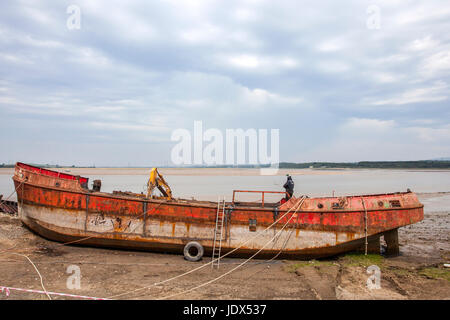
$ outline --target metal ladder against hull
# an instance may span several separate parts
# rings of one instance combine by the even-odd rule
[[[212,256],[212,268],[216,268],[219,269],[221,249],[223,236],[223,228],[225,217],[225,199],[220,200],[220,197],[218,200],[218,204],[216,216],[216,220],[214,232],[214,238]]]

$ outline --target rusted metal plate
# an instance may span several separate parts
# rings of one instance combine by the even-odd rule
[[[0,212],[3,212],[9,214],[17,214],[18,209],[17,202],[13,201],[6,200],[2,200],[3,196],[4,195],[0,195]]]

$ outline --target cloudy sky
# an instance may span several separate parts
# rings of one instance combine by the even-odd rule
[[[20,161],[38,163],[117,166],[126,165],[146,166],[170,164],[170,153],[175,144],[170,138],[173,131],[179,128],[193,130],[194,120],[202,120],[204,128],[280,129],[280,160],[297,162],[316,161],[407,160],[450,157],[450,5],[447,1],[363,1],[268,1],[251,0],[229,1],[174,0],[158,1],[32,1],[4,0],[0,4],[0,162]],[[68,28],[68,19],[75,26],[70,4],[80,9],[80,28]]]

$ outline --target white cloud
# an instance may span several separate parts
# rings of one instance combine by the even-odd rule
[[[114,35],[114,38],[119,39],[123,44],[134,43],[144,45],[155,42],[165,35],[154,25],[154,21],[145,16],[140,10],[143,4],[134,1],[107,3],[100,1],[84,1],[79,4],[81,11],[81,32],[87,27],[91,33],[103,36],[103,32]],[[95,28],[89,26],[95,18]]]
[[[258,18],[258,16],[255,11],[250,9],[244,8],[237,8],[234,12],[234,16],[237,20],[242,21],[249,22],[253,22],[257,20]]]
[[[45,24],[48,25],[54,21],[50,15],[49,11],[44,10],[34,7],[28,6],[24,6],[22,9],[26,15],[32,19],[33,20],[41,24]]]
[[[405,92],[395,97],[390,98],[382,100],[373,100],[369,104],[376,105],[401,105],[414,103],[427,102],[436,102],[443,101],[448,99],[448,85],[444,82],[440,81],[435,83],[430,87],[425,87],[413,89]]]
[[[430,127],[408,127],[404,129],[406,132],[411,133],[411,136],[417,137],[417,142],[422,143],[430,143],[445,144],[450,142],[450,125],[446,125],[448,126],[434,128]]]
[[[445,51],[441,51],[434,54],[425,58],[420,68],[421,74],[427,77],[433,77],[441,75],[449,75],[450,69],[450,49]]]
[[[90,68],[95,67],[93,68],[102,67],[112,67],[112,63],[110,59],[98,50],[92,48],[86,47],[82,47],[76,48],[72,51],[72,54],[68,57],[68,61],[77,63],[86,67]]]
[[[34,62],[30,59],[26,57],[22,56],[18,54],[8,53],[4,53],[0,52],[0,58],[8,63],[21,64],[33,64]]]
[[[248,68],[257,68],[261,67],[264,63],[264,59],[254,55],[241,55],[237,56],[234,56],[230,57],[228,61],[232,65],[237,67]]]
[[[411,58],[409,55],[403,54],[394,54],[386,56],[381,56],[381,57],[374,60],[374,63],[379,66],[386,66],[386,65],[390,67],[394,65],[394,66],[399,64],[400,63],[408,62]]]
[[[169,105],[174,103],[180,107],[190,110],[211,110],[212,107],[217,111],[234,114],[255,108],[277,109],[298,106],[304,99],[298,96],[286,96],[261,88],[250,88],[237,83],[230,78],[222,76],[202,73],[178,73],[173,75],[167,83],[163,83],[160,89],[169,92],[175,92],[172,97],[164,102]]]
[[[245,69],[254,72],[261,73],[273,73],[282,72],[286,70],[297,68],[301,66],[301,63],[297,59],[289,57],[283,57],[267,56],[247,54],[238,54],[240,55],[222,56],[219,59],[219,60],[232,67],[240,69]]]
[[[344,49],[346,45],[346,40],[345,42],[343,38],[337,38],[333,39],[330,39],[320,43],[319,44],[317,48],[319,52],[335,52]]]
[[[327,143],[315,146],[309,150],[308,155],[302,161],[317,161],[318,158],[322,161],[362,161],[367,160],[371,161],[402,160],[415,160],[432,159],[448,153],[447,147],[450,142],[450,124],[435,128],[417,126],[405,127],[393,120],[387,120],[364,118],[350,118],[343,122],[339,127],[335,135],[330,138]]]
[[[317,63],[317,69],[322,72],[327,73],[337,73],[349,71],[351,67],[350,66],[347,62],[335,60],[324,60]]]
[[[62,48],[65,46],[63,42],[52,40],[45,40],[37,39],[33,37],[30,35],[24,35],[16,39],[18,41],[23,43],[23,44],[37,47],[48,48]]]
[[[284,97],[277,94],[271,93],[265,90],[261,89],[255,89],[251,90],[247,88],[243,88],[244,104],[247,100],[249,102],[248,106],[257,105],[270,105],[276,108],[294,106],[298,106],[304,99],[297,97]]]
[[[430,36],[426,36],[426,37],[414,40],[408,47],[409,50],[418,51],[420,51],[434,48],[439,45],[439,41],[435,40]]]
[[[396,25],[404,26],[405,25],[412,25],[421,23],[425,23],[427,21],[435,21],[441,19],[445,19],[450,13],[450,9],[442,4],[447,4],[444,2],[440,3],[434,2],[422,2],[415,5],[410,4],[404,6],[393,15],[392,20]]]
[[[166,133],[170,131],[170,127],[160,126],[156,126],[152,123],[146,124],[141,124],[134,122],[127,123],[125,122],[89,122],[88,124],[98,129],[106,130],[110,131],[119,130],[129,131],[150,132],[161,134]]]
[[[204,24],[194,28],[190,28],[186,30],[181,30],[180,35],[181,39],[189,43],[196,44],[205,43],[209,43],[213,42],[218,39],[222,39],[222,30],[216,26],[208,24]]]
[[[371,75],[376,82],[383,83],[394,83],[400,81],[401,77],[402,78],[404,77],[401,75],[385,72],[375,72],[371,74]]]
[[[377,130],[383,130],[394,127],[396,123],[394,120],[384,120],[365,118],[359,118],[353,117],[348,119],[346,123],[342,126],[347,129],[349,128],[352,129]]]

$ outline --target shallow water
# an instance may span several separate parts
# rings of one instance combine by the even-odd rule
[[[450,171],[389,170],[358,170],[350,171],[346,170],[338,173],[320,175],[310,174],[294,175],[293,179],[295,183],[295,195],[322,196],[329,196],[334,195],[338,196],[360,194],[371,194],[404,191],[408,188],[415,192],[439,192],[450,191]],[[249,176],[233,176],[221,175],[215,176],[171,175],[164,175],[172,189],[174,197],[190,199],[192,197],[201,200],[217,201],[218,196],[224,196],[230,201],[233,189],[248,190],[283,191],[282,187],[286,179],[286,176],[263,176],[259,175]],[[102,191],[109,192],[116,190],[139,192],[145,192],[148,175],[113,175],[88,175],[91,187],[92,180],[102,179]],[[0,193],[5,197],[14,191],[11,175],[2,174],[0,178]],[[238,199],[245,200],[260,200],[260,195],[254,194],[239,194]],[[282,195],[271,196],[267,195],[266,201],[278,201]],[[15,194],[10,198],[15,199]]]
[[[420,201],[424,206],[426,212],[441,213],[446,213],[450,216],[450,194],[446,193],[448,194],[441,195],[443,194],[432,194],[432,197],[424,197],[420,195],[419,194],[419,199]]]

